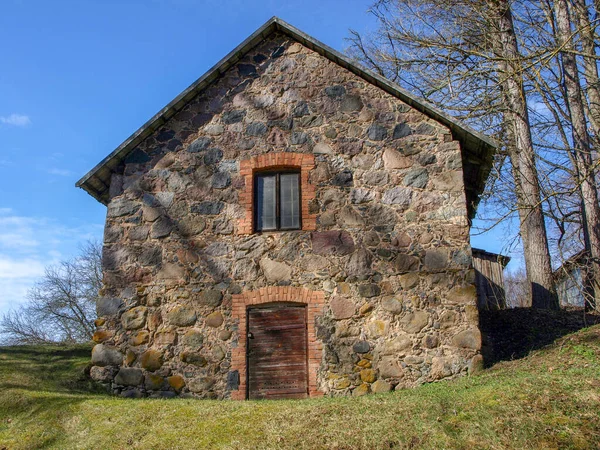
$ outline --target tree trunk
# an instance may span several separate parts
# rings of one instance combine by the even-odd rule
[[[520,228],[524,251],[527,276],[531,289],[531,304],[533,308],[548,309],[558,309],[559,305],[554,285],[546,230],[542,206],[532,138],[520,63],[520,56],[510,6],[506,0],[492,3],[497,7],[499,36],[495,41],[498,58],[499,75],[507,105],[506,115],[509,116],[509,125],[513,127],[510,133],[514,140],[514,145],[509,145],[510,156],[517,185],[517,197],[520,220]]]
[[[576,164],[577,179],[582,199],[582,215],[586,250],[590,259],[588,280],[594,299],[594,305],[599,305],[600,295],[600,208],[598,202],[598,193],[594,176],[591,140],[588,132],[583,99],[576,58],[572,52],[573,48],[571,24],[568,7],[566,0],[555,0],[556,35],[561,54],[565,88],[567,95],[566,99],[572,125],[573,150]]]
[[[585,55],[583,58],[583,63],[584,75],[587,81],[587,95],[589,106],[589,120],[597,140],[600,138],[600,82],[597,64],[595,56],[596,55],[594,38],[594,34],[590,20],[588,7],[585,0],[573,0],[573,9],[574,15],[577,21],[578,32],[582,50]]]

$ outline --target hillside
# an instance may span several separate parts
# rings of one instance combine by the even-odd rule
[[[442,448],[598,448],[600,441],[600,328],[598,325],[566,336],[520,360],[499,363],[479,375],[455,381],[427,385],[417,389],[358,398],[333,398],[299,401],[229,402],[184,400],[126,400],[95,393],[82,375],[89,358],[89,347],[0,347],[0,449],[41,448],[215,448],[240,449],[265,448],[302,449],[324,448],[341,449]]]

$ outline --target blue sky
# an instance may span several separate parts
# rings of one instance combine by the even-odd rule
[[[24,300],[27,289],[42,275],[44,266],[76,254],[79,245],[89,239],[101,239],[106,208],[81,190],[74,187],[74,183],[148,119],[274,14],[334,48],[344,51],[349,28],[368,33],[375,26],[367,11],[370,1],[348,0],[288,1],[98,0],[2,0],[0,19],[0,210],[0,314]],[[493,251],[500,251],[504,245],[502,231],[475,238],[474,245]]]

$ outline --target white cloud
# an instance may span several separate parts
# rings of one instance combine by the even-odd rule
[[[21,259],[18,257],[11,257],[7,255],[0,255],[0,314],[15,308],[26,300],[28,291],[44,273],[44,264],[39,259]]]
[[[102,225],[98,224],[81,223],[76,226],[67,226],[53,219],[42,217],[31,217],[18,215],[15,211],[10,208],[2,207],[0,211],[0,315],[24,302],[28,291],[43,275],[46,266],[56,264],[62,259],[66,259],[78,253],[78,246],[88,240],[102,238]]]
[[[35,247],[39,245],[39,241],[37,240],[19,233],[4,232],[0,232],[0,247],[9,248],[18,248],[29,247],[27,248]]]
[[[20,259],[4,255],[0,255],[0,280],[5,279],[29,279],[41,276],[44,272],[44,266],[41,261],[34,259]]]
[[[0,116],[0,123],[19,127],[23,127],[27,126],[31,124],[31,119],[26,115],[18,114],[14,113],[7,116]]]
[[[28,279],[24,278],[18,279],[0,278],[0,316],[3,314],[8,312],[13,309],[18,309],[19,305],[23,303],[27,296],[28,291],[34,284],[37,278]]]
[[[39,242],[38,240],[39,232],[36,228],[43,229],[43,225],[39,219],[25,217],[13,215],[5,215],[11,212],[9,211],[4,215],[0,215],[0,249],[5,251],[10,249],[19,253],[29,252],[31,248],[38,246]]]
[[[47,255],[56,260],[60,260],[62,258],[62,254],[60,251],[56,250],[50,250]]]
[[[65,176],[70,176],[74,173],[73,172],[69,170],[54,168],[50,168],[52,169],[48,169],[47,172],[48,173],[52,175]]]

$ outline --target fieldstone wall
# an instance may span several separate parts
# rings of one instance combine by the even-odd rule
[[[321,349],[318,369],[311,373],[313,390],[328,395],[360,395],[403,388],[461,375],[480,363],[480,337],[459,142],[452,140],[449,130],[311,50],[277,34],[263,42],[126,157],[121,172],[112,176],[105,232],[103,262],[105,287],[99,302],[91,375],[118,395],[159,397],[240,398],[240,372],[232,367],[232,355],[240,347],[240,318],[232,313],[232,297],[274,286],[300,288],[317,292],[324,305],[314,313],[314,346]],[[250,189],[240,169],[241,162],[260,155],[283,152],[315,156],[307,181],[316,188],[305,212],[317,220],[313,230],[252,234],[237,229],[248,213],[242,201]]]

